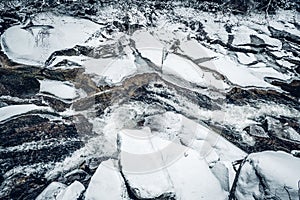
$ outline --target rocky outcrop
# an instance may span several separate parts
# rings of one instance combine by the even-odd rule
[[[5,198],[13,199],[20,196],[24,199],[30,199],[35,198],[44,187],[47,182],[42,179],[43,170],[38,171],[38,175],[34,174],[24,174],[20,173],[9,175],[11,170],[17,166],[19,167],[30,166],[38,164],[43,164],[46,166],[48,163],[61,161],[72,152],[80,148],[83,144],[80,140],[74,124],[72,125],[66,123],[51,121],[47,118],[41,117],[37,115],[28,115],[24,116],[21,116],[1,124],[0,127],[1,136],[0,167],[1,175],[5,175],[5,179],[1,181],[1,185],[0,187],[2,191],[1,196]],[[31,189],[25,189],[29,187]]]

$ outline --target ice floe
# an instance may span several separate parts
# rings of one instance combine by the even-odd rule
[[[70,17],[68,16],[58,16],[51,13],[39,13],[32,20],[32,25],[25,26],[21,25],[14,26],[6,30],[1,36],[1,45],[2,49],[10,59],[18,63],[29,65],[42,66],[52,53],[56,51],[74,47],[76,45],[89,43],[89,39],[93,39],[92,34],[103,27],[89,20]]]

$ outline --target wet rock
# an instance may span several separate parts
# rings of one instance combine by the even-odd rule
[[[226,102],[227,102],[231,104],[242,105],[246,105],[247,103],[254,104],[258,101],[270,101],[281,104],[285,104],[290,105],[297,109],[299,109],[298,103],[296,99],[289,95],[282,93],[280,93],[274,90],[256,89],[246,89],[235,87],[230,90],[230,91],[226,93]]]
[[[77,136],[76,126],[72,125],[65,124],[61,122],[50,122],[50,120],[46,118],[41,117],[37,115],[29,115],[27,116],[22,116],[12,120],[6,122],[0,125],[0,144],[2,147],[6,147],[20,145],[23,143],[28,142],[37,141],[45,139],[54,138],[60,139],[67,138],[73,138]]]
[[[78,182],[84,183],[88,181],[90,177],[90,175],[86,172],[85,171],[80,169],[75,169],[77,170],[74,170],[66,174],[64,177],[66,181],[66,184],[69,184],[75,181],[80,181]]]
[[[291,42],[293,42],[299,45],[300,45],[300,37],[296,35],[290,33],[284,30],[278,30],[270,26],[268,26],[269,31],[270,31],[272,36],[275,38],[282,39],[282,38],[287,40]]]
[[[8,151],[10,150],[0,152],[0,169],[2,172],[6,172],[11,169],[12,169],[16,166],[23,166],[30,165],[38,163],[43,163],[45,164],[49,162],[57,162],[61,161],[68,156],[73,152],[83,146],[83,143],[80,141],[69,141],[71,142],[66,142],[58,146],[54,146],[54,147],[50,145],[45,147],[37,148],[39,149],[34,149],[14,151]]]
[[[244,130],[248,132],[249,135],[256,137],[269,138],[268,134],[267,134],[263,128],[263,127],[256,125],[252,125],[250,126],[245,128]]]
[[[95,97],[93,96],[88,96],[90,97],[83,98],[78,100],[74,102],[73,103],[73,108],[77,111],[81,111],[86,110],[90,108],[95,105]]]
[[[2,199],[18,199],[31,200],[36,198],[43,190],[46,186],[47,184],[46,180],[40,177],[36,177],[35,175],[28,175],[20,173],[17,173],[8,178],[9,180],[1,184],[1,188],[0,197]]]
[[[7,70],[2,68],[1,70],[0,68],[0,95],[8,95],[18,97],[29,97],[34,95],[39,92],[40,84],[36,78],[28,76],[29,75],[18,73],[16,72],[11,70]]]
[[[297,146],[297,145],[287,142],[286,143],[279,140],[279,141],[275,138],[268,138],[252,136],[247,132],[249,128],[245,128],[245,133],[242,134],[247,134],[247,135],[252,142],[251,143],[244,140],[242,135],[241,132],[234,130],[228,126],[212,124],[209,123],[209,126],[214,130],[219,133],[225,138],[244,151],[248,153],[259,152],[259,151],[270,150],[280,150],[288,152],[290,148],[289,145],[293,145],[290,147],[293,148]]]
[[[62,160],[76,150],[82,147],[82,142],[78,138],[78,134],[74,124],[68,124],[58,121],[50,121],[49,119],[36,115],[25,115],[6,122],[0,125],[0,136],[2,149],[0,153],[0,171],[5,172],[17,166],[24,166],[39,163],[57,162]]]
[[[100,164],[105,161],[111,159],[111,157],[97,157],[95,158],[91,158],[86,161],[81,167],[81,169],[82,169],[91,175],[93,175],[97,169]]]
[[[283,142],[287,140],[287,142],[294,142],[294,145],[300,147],[300,134],[292,128],[288,126],[286,125],[288,124],[283,124],[277,119],[271,117],[267,117],[265,123],[267,123],[268,133],[269,131],[270,136],[277,138]]]
[[[0,33],[2,34],[6,29],[19,22],[22,20],[20,15],[18,13],[14,12],[12,12],[12,10],[16,10],[21,9],[17,6],[16,8],[14,4],[14,9],[7,9],[9,6],[5,5],[6,7],[6,12],[1,12],[1,14],[0,15],[2,20],[0,22]],[[4,3],[6,2],[2,2],[0,3]]]
[[[56,56],[76,56],[83,55],[88,56],[95,50],[92,47],[78,46],[79,45],[75,46],[76,47],[60,50],[58,50],[52,53],[46,61],[45,64],[48,65],[54,60]],[[60,65],[63,64],[68,64],[66,63],[60,63]]]
[[[57,112],[62,112],[66,110],[68,108],[70,108],[71,104],[69,103],[67,103],[56,98],[47,96],[42,96],[42,99],[52,108]]]
[[[278,118],[276,119],[279,120],[284,126],[293,128],[296,132],[300,133],[300,126],[299,119],[291,117],[281,116]]]
[[[70,80],[76,82],[76,79],[80,77],[78,76],[83,73],[84,70],[79,68],[69,69],[56,69],[54,70],[45,68],[38,71],[37,77],[41,77],[41,79],[45,79],[44,78],[52,80],[63,81]]]
[[[76,129],[79,135],[83,137],[87,137],[93,135],[93,124],[89,122],[87,118],[82,115],[77,115],[73,117],[74,122],[76,127]]]
[[[298,98],[300,98],[300,81],[298,80],[293,80],[289,82],[283,82],[278,80],[274,80],[273,82],[272,80],[272,84],[276,86],[279,86],[284,90],[288,92],[292,95]]]
[[[177,95],[182,96],[186,98],[191,102],[196,104],[202,107],[215,110],[219,108],[218,105],[211,101],[211,100],[208,96],[187,90],[183,88],[174,85],[170,83],[165,81],[158,76],[153,74],[154,78],[149,79],[149,83],[145,84],[138,85],[138,84],[132,86],[131,98],[137,100],[149,103],[157,103],[162,105],[166,107],[166,109],[170,111],[174,111],[175,109],[173,106],[163,101],[164,99],[173,100],[177,104],[176,100]],[[143,78],[142,76],[138,78]]]

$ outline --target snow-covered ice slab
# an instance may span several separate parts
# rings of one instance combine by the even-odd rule
[[[256,61],[257,60],[254,54],[250,54],[249,52],[249,54],[237,52],[236,54],[237,54],[238,59],[241,64],[247,65],[252,63]]]
[[[191,61],[175,54],[171,53],[168,54],[162,64],[162,60],[163,50],[151,48],[144,48],[146,49],[141,49],[139,50],[144,57],[147,58],[153,62],[157,67],[161,69],[163,74],[166,75],[176,76],[177,77],[185,80],[189,82],[198,84],[202,85],[205,84],[204,75],[203,71],[200,68],[200,67],[195,64]]]
[[[148,32],[142,31],[138,31],[131,37],[135,42],[135,46],[144,58],[148,59],[158,67],[165,74],[172,75],[193,83],[202,84],[206,81],[203,78],[204,75],[202,70],[195,64],[191,61],[183,57],[177,55],[170,52],[167,53],[167,46],[160,41],[159,36],[155,37]],[[183,52],[191,53],[192,52],[188,50],[187,46],[192,44],[195,49],[199,50],[198,53],[199,57],[208,57],[213,54],[213,52],[199,44],[197,44],[194,40],[189,42],[184,43],[183,48]],[[193,52],[191,57],[196,56]]]
[[[56,198],[56,200],[75,200],[79,198],[85,189],[84,185],[78,181],[74,181],[73,183],[64,190],[59,193]]]
[[[300,159],[295,157],[290,154],[283,152],[266,151],[264,152],[254,153],[249,155],[244,165],[243,165],[238,179],[237,186],[235,193],[237,199],[264,199],[267,197],[271,198],[288,199],[298,199],[298,186],[300,178]]]
[[[42,66],[52,53],[58,50],[75,47],[75,45],[92,43],[92,34],[101,28],[101,26],[91,21],[84,19],[80,19],[67,16],[60,16],[49,13],[39,13],[32,20],[33,25],[28,26],[20,25],[14,26],[6,30],[1,37],[1,48],[10,59],[18,63],[29,65]]]
[[[77,97],[78,97],[78,95],[76,91],[76,89],[71,83],[58,81],[52,80],[39,80],[40,84],[40,92],[44,92],[52,94],[57,97],[64,99],[73,99]]]
[[[153,136],[149,128],[145,128],[141,130],[123,130],[119,133],[120,153],[120,162],[124,176],[132,190],[140,198],[153,198],[165,195],[174,195],[178,199],[187,199],[194,200],[201,198],[210,200],[225,199],[227,194],[222,188],[216,177],[211,172],[206,161],[199,158],[199,154],[195,151],[191,149],[175,143]]]
[[[172,112],[167,112],[165,113],[151,116],[146,118],[145,122],[146,126],[149,126],[155,135],[161,138],[175,142],[179,144],[181,143],[188,147],[197,151],[202,158],[206,159],[207,162],[219,160],[224,161],[228,161],[232,162],[236,160],[243,159],[246,155],[246,153],[234,145],[218,134],[203,125],[197,123],[192,120],[187,118],[183,115]]]
[[[121,175],[118,169],[115,165],[113,160],[106,160],[108,161],[103,161],[97,169],[90,182],[86,192],[85,195],[85,199],[88,200],[116,200],[127,199],[127,194],[125,185]]]
[[[250,34],[251,35],[256,35],[257,33],[257,32],[246,26],[242,25],[242,26],[233,27],[234,36],[233,45],[237,45],[236,46],[247,44],[251,44]],[[243,48],[250,49],[252,48],[248,46],[243,46]]]
[[[260,70],[248,68],[242,65],[240,65],[233,61],[230,57],[221,55],[219,55],[217,59],[214,59],[200,64],[203,66],[217,71],[227,77],[228,80],[233,84],[238,85],[242,87],[251,87],[276,88],[276,87],[264,81],[264,77],[275,74],[277,78],[286,79],[290,78],[287,75],[281,74],[273,69],[274,68],[263,68],[264,70],[264,75],[260,72],[255,72]]]
[[[26,113],[31,111],[38,110],[52,111],[53,110],[49,107],[43,106],[39,106],[32,104],[24,104],[22,105],[12,105],[0,108],[0,121],[3,121],[9,118]]]
[[[37,200],[46,200],[44,199],[51,200],[57,200],[57,198],[56,198],[59,193],[63,191],[66,187],[66,185],[58,182],[53,182],[47,186],[43,191],[36,199]]]
[[[131,38],[135,41],[135,45],[137,49],[151,48],[158,49],[163,49],[164,47],[163,43],[159,41],[159,39],[148,32],[146,31],[136,31]]]
[[[135,65],[133,56],[132,55],[128,57],[122,59],[114,59],[111,64],[108,65],[104,70],[102,74],[106,79],[106,81],[113,84],[120,83],[124,78],[129,76],[133,74],[137,71],[137,69]]]
[[[119,135],[120,139],[121,147],[121,164],[123,173],[125,177],[129,183],[130,187],[135,191],[136,195],[141,198],[155,198],[165,194],[173,192],[172,183],[169,177],[167,170],[162,168],[165,164],[161,157],[161,155],[156,149],[167,147],[170,145],[170,141],[162,140],[156,137],[155,138],[151,137],[149,130],[143,130],[145,131],[135,130],[125,130],[121,131]]]
[[[93,79],[97,85],[100,80],[102,81],[104,80],[108,83],[112,84],[116,84],[120,83],[124,79],[136,73],[137,71],[137,67],[135,64],[135,59],[131,52],[127,52],[127,55],[121,56],[123,57],[113,58],[103,58],[97,59],[91,58],[87,58],[81,63],[82,65],[85,69],[85,73],[88,74],[95,76],[94,77]]]
[[[195,40],[196,39],[190,39],[192,40],[183,41],[181,42],[179,51],[177,52],[181,53],[181,52],[193,59],[206,58],[212,58],[218,55],[218,54],[202,45]]]

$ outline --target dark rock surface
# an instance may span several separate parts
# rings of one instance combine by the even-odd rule
[[[8,95],[18,97],[25,97],[32,96],[39,92],[39,89],[40,85],[37,79],[33,77],[27,76],[22,75],[13,71],[5,69],[0,69],[0,95]]]
[[[41,193],[46,186],[47,185],[47,181],[39,176],[31,175],[28,176],[27,174],[17,173],[7,179],[9,179],[5,184],[6,187],[11,189],[7,190],[2,190],[2,194],[1,197],[3,199],[24,199],[28,200],[33,199]]]
[[[37,164],[44,164],[61,161],[66,157],[76,150],[82,147],[83,143],[78,138],[78,134],[74,124],[67,124],[57,121],[57,122],[35,115],[26,115],[6,122],[0,125],[1,150],[0,153],[0,168],[1,174],[5,174],[10,170],[17,166],[19,167]],[[17,174],[14,176],[8,177],[4,180],[1,180],[1,188],[5,191],[1,198],[8,199],[31,199],[36,197],[44,188],[46,181],[42,179],[42,174],[36,175],[32,174],[28,175],[24,174]],[[6,184],[11,184],[8,189]],[[19,177],[14,177],[18,175]]]
[[[65,139],[75,137],[77,136],[77,132],[74,125],[70,125],[64,124],[60,122],[50,122],[49,119],[33,115],[27,115],[29,116],[20,117],[16,119],[11,120],[0,125],[1,136],[1,141],[0,145],[3,147],[14,146],[27,142],[37,141],[45,139],[55,138],[60,139]]]

